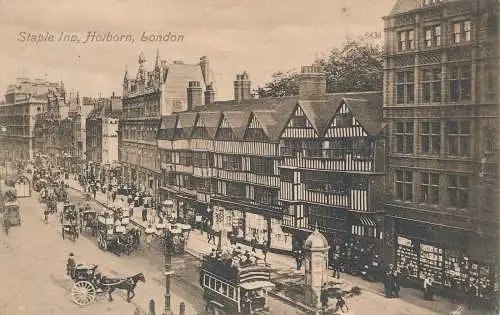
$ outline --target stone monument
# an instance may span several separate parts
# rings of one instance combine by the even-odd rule
[[[321,294],[322,285],[328,282],[328,253],[329,247],[328,242],[324,236],[319,232],[316,225],[314,232],[306,239],[304,245],[305,287],[305,295],[307,303],[310,306],[317,308],[321,308],[320,294]]]

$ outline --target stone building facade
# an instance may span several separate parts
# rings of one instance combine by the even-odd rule
[[[427,275],[432,276],[439,287],[443,289],[477,287],[476,295],[484,297],[493,287],[498,261],[498,121],[499,99],[498,70],[498,2],[486,0],[453,1],[398,0],[385,20],[384,117],[387,121],[390,137],[390,153],[388,159],[388,191],[393,196],[384,208],[387,212],[386,259],[398,266],[408,265],[411,278],[419,282]]]
[[[35,134],[34,129],[37,115],[46,111],[48,104],[48,98],[51,91],[57,98],[64,94],[64,87],[62,83],[50,82],[44,79],[17,78],[15,83],[8,86],[5,96],[5,102],[0,105],[0,124],[6,126],[7,130],[7,135],[0,139],[0,149],[4,152],[7,159],[11,161],[26,161],[33,158],[33,154],[35,150]]]
[[[122,173],[125,181],[158,197],[161,178],[160,169],[160,155],[157,143],[157,135],[160,125],[162,116],[188,110],[188,104],[186,89],[190,81],[199,81],[202,94],[208,84],[209,64],[207,57],[202,57],[198,64],[186,64],[181,61],[175,61],[169,64],[157,55],[152,71],[146,71],[144,65],[146,60],[142,54],[139,58],[139,64],[135,78],[130,78],[126,69],[123,82],[123,108],[119,128],[119,158],[122,165]]]

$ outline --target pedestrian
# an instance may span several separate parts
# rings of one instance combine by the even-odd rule
[[[333,277],[339,279],[340,279],[340,255],[336,252],[334,252],[333,257]]]
[[[96,199],[96,196],[97,190],[95,186],[92,186],[92,190],[94,199]]]
[[[70,275],[68,276],[73,277],[75,266],[76,268],[76,264],[74,258],[74,254],[70,252],[66,267],[67,275]]]
[[[296,266],[297,270],[300,270],[302,265],[302,254],[300,249],[298,249],[296,253],[296,258],[295,256],[296,262]]]
[[[256,251],[257,240],[255,235],[254,235],[250,243],[251,247],[251,251],[255,253]]]
[[[390,271],[388,271],[384,273],[383,281],[384,289],[384,294],[386,298],[391,298],[392,296],[392,275]]]
[[[400,275],[398,271],[396,269],[393,273],[392,280],[392,291],[394,295],[394,297],[399,297],[400,285]]]
[[[326,287],[326,283],[324,283],[320,293],[320,299],[323,311],[324,310],[327,308],[328,308],[328,293]]]
[[[427,300],[433,300],[433,290],[432,286],[433,284],[433,280],[431,276],[427,276],[424,280],[424,299]]]
[[[262,253],[264,257],[264,262],[266,262],[267,258],[267,254],[269,246],[269,245],[268,241],[264,240],[262,246]]]
[[[142,218],[143,222],[146,222],[147,220],[147,216],[148,212],[146,207],[143,207],[142,214]]]
[[[339,296],[337,300],[336,307],[335,311],[333,312],[336,313],[339,309],[343,312],[348,311],[349,309],[347,305],[345,300],[344,300],[343,296]],[[344,309],[345,307],[345,311]]]

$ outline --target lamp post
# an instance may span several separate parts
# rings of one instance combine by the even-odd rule
[[[172,254],[172,235],[169,229],[165,227],[164,232],[165,230],[164,238],[165,236],[165,252],[164,250],[165,256],[165,272],[164,274],[166,279],[165,290],[165,300],[164,311],[163,315],[173,315],[171,308],[171,304],[170,281],[170,277],[173,272],[171,264]]]

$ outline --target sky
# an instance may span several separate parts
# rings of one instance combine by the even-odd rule
[[[0,0],[0,88],[3,94],[7,86],[15,81],[16,77],[46,78],[51,81],[63,81],[68,91],[79,91],[81,96],[109,96],[114,92],[121,96],[121,87],[125,66],[133,77],[137,71],[138,57],[141,51],[146,58],[146,69],[152,66],[158,48],[162,59],[169,61],[180,60],[190,64],[198,63],[201,56],[207,56],[214,76],[218,100],[233,99],[233,82],[237,74],[247,70],[254,88],[267,82],[273,72],[297,69],[312,62],[316,56],[327,54],[333,47],[341,47],[347,37],[363,36],[368,32],[383,32],[382,17],[388,15],[395,0],[250,0],[246,1],[228,0],[87,0],[83,1],[55,0],[32,0],[14,1]],[[134,42],[121,41],[109,42],[87,41],[87,32],[109,33],[129,35],[134,38]],[[140,40],[143,32],[150,34],[181,34],[185,37],[179,42],[144,42]],[[78,38],[81,42],[59,41],[60,32]],[[47,34],[54,36],[52,41],[32,42],[28,34],[45,39]]]

